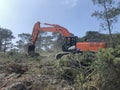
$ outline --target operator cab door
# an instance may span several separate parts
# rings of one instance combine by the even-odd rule
[[[62,42],[62,50],[65,52],[69,52],[77,50],[76,49],[76,42],[78,41],[78,37],[74,36],[70,37],[64,37],[64,38]]]

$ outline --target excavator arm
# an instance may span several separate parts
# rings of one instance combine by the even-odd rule
[[[65,28],[59,25],[53,24],[44,23],[44,25],[47,25],[49,27],[42,27],[40,26],[40,22],[36,22],[38,23],[34,23],[36,24],[34,25],[32,34],[30,43],[28,49],[28,53],[34,52],[35,50],[35,43],[37,39],[39,32],[55,32],[60,34],[64,37],[70,37],[71,36],[71,32],[70,34],[69,31]]]
[[[54,32],[59,33],[63,36],[67,37],[71,36],[71,32],[70,34],[69,31],[65,28],[61,26],[55,24],[51,24],[45,23],[44,24],[49,26],[51,27],[40,27],[40,22],[37,22],[34,26],[32,34],[31,43],[34,45],[38,36],[39,32]]]

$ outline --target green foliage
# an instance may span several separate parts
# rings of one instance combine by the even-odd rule
[[[96,54],[98,62],[99,61],[101,61],[111,63],[114,58],[113,54],[114,52],[115,51],[111,48],[107,48],[109,49],[102,49]]]
[[[114,34],[113,35],[113,48],[116,48],[119,47],[120,43],[119,37],[120,39],[120,33],[116,33]],[[118,49],[119,49],[120,48],[118,48]]]
[[[18,34],[18,37],[21,39],[16,42],[18,44],[16,45],[19,51],[19,52],[23,53],[27,53],[28,48],[28,44],[30,40],[31,35],[27,33],[21,33],[23,34]]]
[[[55,51],[59,51],[61,48],[60,49],[61,43],[60,44],[61,40],[61,36],[57,33],[52,33],[44,32],[40,32],[37,38],[36,45],[35,43],[36,47],[36,51],[43,52],[44,51],[51,52]]]
[[[107,49],[103,49],[96,53],[96,59],[94,63],[94,67],[95,67],[100,76],[99,78],[100,78],[99,84],[101,84],[101,86],[100,86],[102,90],[119,90],[120,88],[120,86],[118,89],[117,87],[119,83],[120,85],[120,76],[119,78],[120,70],[119,72],[120,67],[120,65],[119,67],[120,62],[119,58],[116,58],[117,55],[118,57],[118,52],[115,51],[119,49],[117,47],[116,50],[112,49],[113,48],[109,48]],[[109,86],[110,85],[112,86]]]
[[[46,76],[51,76],[50,79],[52,82],[51,77],[53,77],[60,80],[60,81],[63,80],[69,85],[67,86],[72,86],[76,89],[74,90],[100,90],[119,90],[120,88],[120,47],[119,45],[114,48],[114,49],[112,48],[102,49],[99,51],[95,53],[91,52],[85,52],[81,53],[73,54],[72,53],[64,56],[60,59],[58,60],[48,60],[46,59],[51,57],[40,57],[42,56],[36,57],[30,57],[26,55],[19,53],[15,50],[11,51],[13,52],[5,53],[1,53],[0,56],[0,64],[1,62],[4,63],[6,62],[11,63],[17,63],[21,64],[26,65],[29,67],[28,73],[33,75],[33,74],[40,77],[43,75]],[[46,85],[45,87],[47,88],[51,87],[51,89],[55,88],[56,89],[52,83],[48,84],[48,82],[46,82],[45,81]],[[37,86],[40,88],[37,83],[35,84],[38,85],[34,87],[38,87]],[[57,84],[60,84],[59,80],[58,82],[57,80]],[[46,81],[46,77],[45,80]]]
[[[95,16],[99,18],[100,19],[104,19],[102,20],[106,19],[110,19],[110,23],[114,23],[112,22],[116,21],[116,18],[119,14],[120,16],[120,11],[119,2],[118,2],[114,0],[93,0],[93,2],[94,4],[99,6],[103,8],[104,9],[98,10],[100,11],[95,11],[93,14],[93,16]]]
[[[38,52],[43,52],[44,51],[51,52],[57,50],[55,51],[60,51],[61,49],[61,42],[60,44],[61,40],[61,36],[59,35],[57,34],[59,33],[53,33],[49,34],[46,32],[40,32],[37,37],[36,41],[35,42],[35,48],[36,46],[35,51]],[[28,33],[20,33],[22,34],[18,34],[18,37],[21,39],[16,42],[18,44],[16,45],[19,51],[19,52],[23,53],[27,53],[28,47],[28,43],[30,43],[31,35]]]
[[[15,38],[14,37],[12,31],[8,29],[2,28],[0,26],[0,50],[1,52],[5,52],[9,49],[11,48],[12,44],[11,40]]]
[[[102,49],[96,53],[90,52],[85,52],[78,54],[70,54],[66,56],[63,56],[60,60],[56,61],[56,67],[57,75],[63,79],[69,82],[69,84],[74,84],[77,90],[84,90],[86,87],[86,90],[92,86],[97,89],[98,87],[101,90],[119,90],[120,88],[119,86],[120,82],[120,47],[118,46],[114,49],[112,48]],[[90,84],[90,82],[95,82],[95,84]]]
[[[84,90],[85,86],[84,88],[84,84],[91,78],[91,75],[90,74],[94,72],[94,69],[91,65],[92,61],[93,63],[94,61],[95,54],[91,52],[83,52],[85,53],[74,54],[70,54],[66,56],[64,56],[58,61],[56,61],[56,65],[55,63],[57,70],[57,75],[60,75],[58,76],[65,80],[70,84],[74,84],[77,90]]]
[[[113,39],[113,43],[111,47],[110,43],[111,45],[111,41],[109,39],[109,35],[107,34],[103,34],[96,31],[89,31],[85,33],[87,34],[83,37],[78,39],[79,42],[87,41],[88,42],[102,42],[106,43],[108,49],[110,47],[114,48],[120,45],[120,39],[119,41],[120,36],[120,33],[116,33],[112,34]]]
[[[97,17],[97,18],[102,20],[103,22],[101,24],[102,29],[104,30],[108,30],[110,39],[110,44],[112,47],[113,42],[113,38],[112,33],[113,25],[116,21],[117,22],[118,19],[117,19],[120,14],[120,8],[118,4],[120,3],[114,0],[93,0],[93,3],[97,5],[103,9],[101,9],[96,11],[91,15],[96,17]]]
[[[108,77],[108,73],[112,70],[109,69],[109,67],[113,62],[114,56],[112,55],[113,51],[113,49],[109,48],[111,49],[103,49],[96,54],[96,59],[94,63],[94,67],[96,68],[100,75],[101,78],[102,76],[103,80],[107,78]]]
[[[104,35],[96,31],[88,31],[87,33],[86,31],[86,36],[83,37],[87,40],[86,41],[96,42],[100,42],[104,41],[103,35],[104,37]]]

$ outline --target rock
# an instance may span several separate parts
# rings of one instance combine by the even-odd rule
[[[5,78],[6,76],[5,72],[4,74],[3,72],[1,75],[0,73],[0,78]]]

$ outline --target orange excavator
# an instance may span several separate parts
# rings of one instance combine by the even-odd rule
[[[78,38],[77,36],[73,36],[67,29],[61,26],[56,24],[53,24],[43,23],[49,27],[41,27],[40,24],[42,23],[38,22],[36,24],[35,22],[35,26],[34,24],[32,35],[28,49],[28,54],[36,52],[35,51],[35,43],[38,36],[39,32],[54,32],[58,33],[62,35],[62,47],[63,53],[61,53],[57,54],[56,58],[58,59],[58,58],[62,57],[62,56],[67,54],[71,52],[79,52],[90,51],[95,52],[102,48],[106,48],[106,44],[102,42],[78,42]]]

